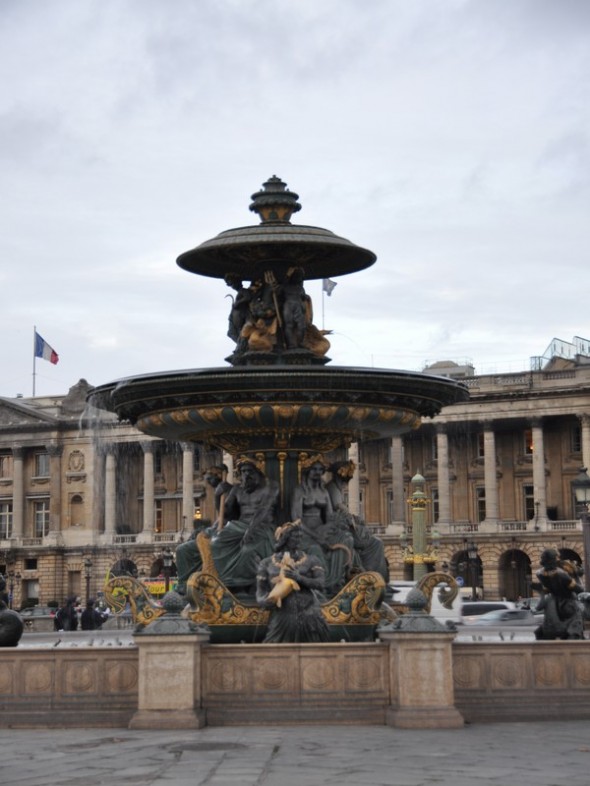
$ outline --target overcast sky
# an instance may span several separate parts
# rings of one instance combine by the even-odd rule
[[[177,268],[176,256],[229,228],[258,222],[248,208],[251,196],[274,173],[299,194],[302,208],[292,222],[325,227],[376,253],[378,260],[368,271],[337,278],[338,287],[324,301],[324,326],[332,330],[331,364],[419,369],[438,360],[472,361],[478,373],[526,369],[531,355],[541,355],[552,338],[588,337],[588,257],[590,226],[590,2],[584,0],[168,0],[0,0],[0,326],[2,341],[0,396],[32,395],[33,325],[61,357],[58,366],[37,359],[36,393],[41,395],[65,392],[82,377],[96,385],[129,375],[184,368],[223,366],[234,345],[227,336],[228,290],[223,281],[197,277]],[[321,284],[313,281],[305,287],[314,300],[315,324],[322,325]]]

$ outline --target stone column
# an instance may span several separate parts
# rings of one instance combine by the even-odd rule
[[[437,468],[438,500],[439,512],[437,525],[449,525],[451,521],[451,503],[450,486],[449,463],[449,454],[448,437],[445,425],[439,424],[436,428],[437,450]]]
[[[590,470],[590,415],[584,414],[579,417],[581,425],[581,440],[582,462],[582,466]]]
[[[193,527],[194,505],[194,485],[193,481],[194,469],[194,447],[193,443],[182,443],[182,468],[183,476],[182,487],[182,529],[185,530],[182,537],[189,537]]]
[[[13,497],[12,501],[13,511],[12,519],[13,523],[12,532],[12,537],[17,540],[23,539],[24,531],[24,449],[21,447],[12,447],[13,469]]]
[[[105,513],[104,534],[108,541],[112,542],[112,538],[115,533],[116,525],[116,466],[115,447],[112,445],[107,447],[105,462],[105,492],[104,507]]]
[[[532,457],[533,473],[534,500],[538,505],[539,514],[537,524],[544,529],[547,525],[547,511],[545,466],[544,449],[544,437],[542,423],[542,419],[534,419],[531,425],[532,429],[533,451]]]
[[[138,698],[138,710],[130,721],[129,727],[133,729],[149,729],[160,730],[164,728],[178,729],[201,728],[206,723],[205,713],[202,706],[201,663],[201,647],[209,641],[209,632],[197,629],[189,620],[179,618],[185,601],[175,593],[169,593],[164,600],[165,613],[134,636],[139,652]]]
[[[62,504],[62,486],[61,482],[62,478],[62,472],[61,459],[63,451],[63,446],[54,444],[46,446],[50,459],[50,519],[49,528],[50,532],[55,533],[60,532],[62,528],[61,524]]]
[[[484,442],[484,473],[485,495],[486,515],[484,524],[490,524],[494,528],[497,526],[499,518],[499,505],[498,484],[496,462],[495,434],[491,422],[484,422],[483,426]]]
[[[386,724],[393,727],[418,729],[439,728],[461,728],[464,724],[463,717],[455,707],[452,660],[452,643],[456,633],[445,631],[442,625],[431,618],[412,619],[402,620],[404,616],[398,621],[411,629],[381,630],[379,634],[381,640],[389,644],[390,660],[391,705],[386,712]],[[427,629],[411,630],[416,625]],[[427,630],[437,626],[441,629]]]
[[[154,470],[154,444],[150,441],[143,441],[141,444],[144,456],[143,465],[143,516],[142,541],[151,540],[154,531],[155,509],[155,500],[154,491],[155,487]]]
[[[348,485],[348,510],[352,515],[360,516],[360,481],[359,458],[358,442],[352,442],[348,450],[348,459],[353,461],[356,466],[355,472]]]
[[[403,450],[403,441],[401,436],[393,436],[391,442],[392,487],[393,503],[393,520],[387,529],[387,534],[399,534],[399,531],[405,527],[406,523],[406,502],[404,492],[404,473]]]

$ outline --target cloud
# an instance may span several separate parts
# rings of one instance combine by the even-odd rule
[[[0,7],[0,159],[4,233],[0,241],[2,291],[10,293],[0,314],[0,331],[11,338],[4,356],[3,395],[28,391],[32,325],[60,352],[60,365],[42,370],[38,390],[64,391],[82,375],[97,384],[127,374],[198,365],[223,365],[233,346],[225,334],[229,307],[223,282],[195,277],[177,268],[175,257],[227,228],[255,222],[248,208],[250,197],[272,173],[281,176],[304,204],[296,222],[323,226],[377,253],[378,262],[364,273],[338,279],[339,287],[325,305],[326,326],[335,328],[330,356],[335,364],[383,362],[417,368],[427,359],[473,357],[476,368],[539,354],[555,333],[566,339],[587,331],[572,298],[584,285],[584,250],[588,247],[589,3],[569,1],[413,0],[262,2],[165,0],[55,0],[51,4],[6,2]],[[317,322],[322,312],[321,291],[310,281]]]

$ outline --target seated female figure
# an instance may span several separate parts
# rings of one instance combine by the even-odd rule
[[[327,467],[322,456],[316,454],[302,463],[302,482],[294,489],[291,506],[292,520],[302,520],[302,547],[304,551],[317,556],[324,562],[326,574],[325,584],[327,596],[333,596],[342,588],[348,579],[349,571],[353,566],[354,548],[352,533],[335,517],[330,496],[322,477]]]

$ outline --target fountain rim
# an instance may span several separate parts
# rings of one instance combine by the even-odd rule
[[[103,410],[114,412],[125,418],[141,409],[145,412],[150,408],[146,399],[158,399],[160,404],[153,406],[153,410],[171,407],[176,397],[182,396],[194,400],[217,392],[228,396],[237,395],[243,400],[270,392],[282,393],[283,401],[290,397],[297,398],[308,392],[325,392],[326,397],[342,395],[377,396],[395,396],[415,402],[412,408],[420,412],[419,399],[429,410],[469,400],[469,390],[462,382],[441,376],[403,370],[366,367],[274,365],[270,366],[215,367],[157,372],[122,378],[93,388],[86,397],[90,405]],[[381,381],[385,388],[380,390],[369,383]],[[159,389],[159,385],[165,381],[166,385]],[[290,384],[280,385],[288,380]]]

